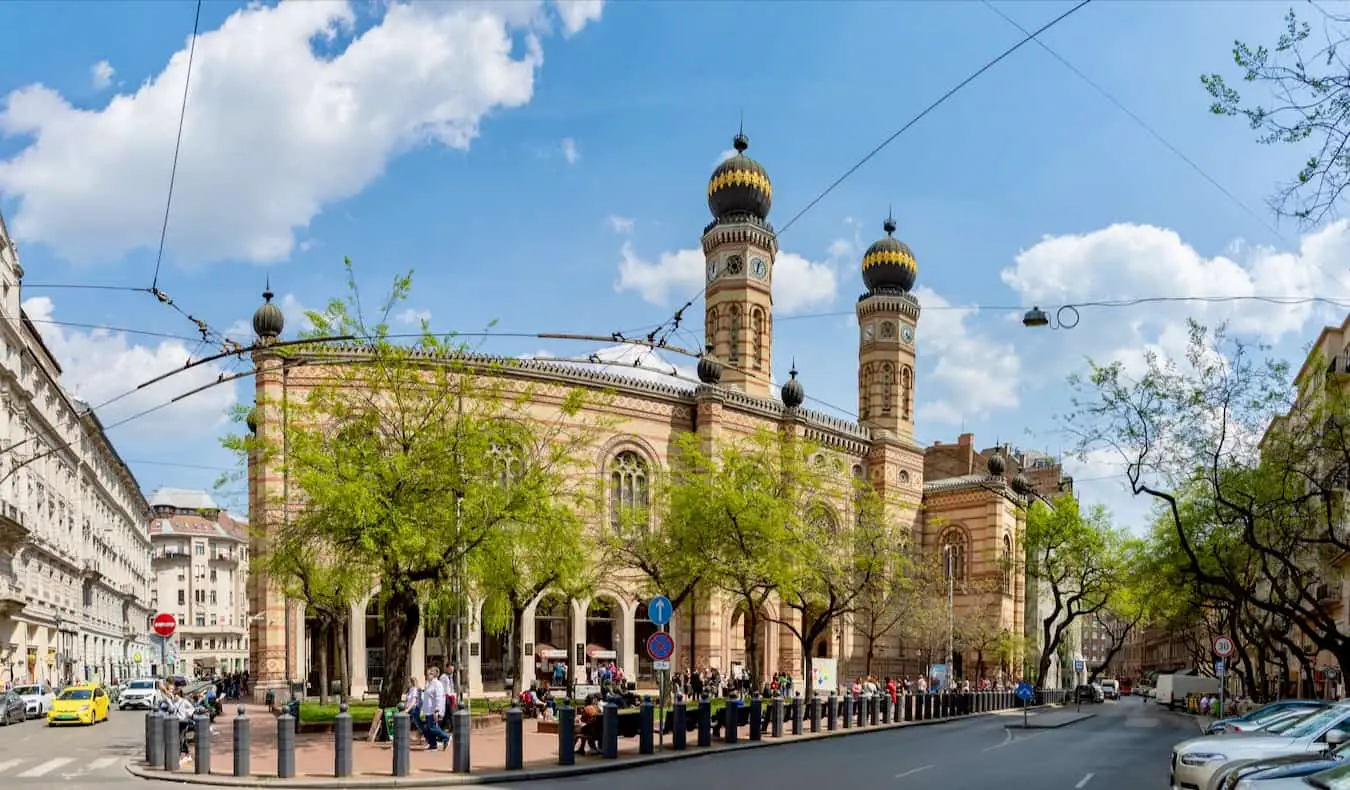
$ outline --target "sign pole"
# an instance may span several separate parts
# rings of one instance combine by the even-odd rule
[[[657,672],[658,678],[658,751],[664,751],[665,700],[668,675],[668,670],[660,670]],[[661,626],[661,633],[668,633],[668,626]]]
[[[650,600],[647,608],[648,620],[659,629],[647,640],[647,653],[652,660],[658,683],[658,717],[660,724],[658,728],[660,749],[664,751],[665,697],[670,668],[670,660],[675,652],[673,638],[670,637],[668,627],[673,615],[673,604],[665,595],[657,595]]]
[[[1229,637],[1221,635],[1215,638],[1213,645],[1214,652],[1218,658],[1216,662],[1216,673],[1219,682],[1218,703],[1218,709],[1217,714],[1218,718],[1222,718],[1225,698],[1226,684],[1226,672],[1227,660],[1235,651],[1235,645]]]

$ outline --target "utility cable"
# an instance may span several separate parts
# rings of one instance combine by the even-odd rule
[[[782,227],[772,233],[775,241],[842,184],[903,134],[963,89],[996,65],[1089,4],[1093,0],[1081,0],[1077,4],[1040,27],[994,57],[947,91],[868,152],[788,220]],[[663,343],[683,319],[683,313],[705,294],[709,284],[705,284],[695,295],[688,300],[650,336]]]
[[[190,88],[192,68],[195,57],[195,48],[199,34],[202,5],[202,0],[197,0],[192,34],[189,47],[183,91],[165,207],[151,290],[157,294],[158,278],[163,258],[176,180],[176,175],[181,149],[186,110]]]

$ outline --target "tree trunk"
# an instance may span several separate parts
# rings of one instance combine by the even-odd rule
[[[350,659],[348,640],[348,628],[350,624],[350,615],[339,618],[336,627],[336,640],[338,656],[337,664],[339,672],[339,678],[343,699],[351,696]]]
[[[979,648],[976,652],[977,660],[977,673],[976,678],[977,682],[984,678],[985,668],[984,650]]]
[[[752,690],[757,690],[761,682],[761,670],[758,649],[758,636],[759,614],[753,602],[747,601],[745,620],[749,632],[746,638],[747,669],[750,675]]]
[[[329,637],[332,631],[331,621],[326,617],[320,617],[317,622],[315,645],[316,660],[318,665],[319,703],[324,706],[328,705],[329,691]]]
[[[1036,685],[1037,689],[1044,689],[1047,675],[1050,667],[1053,651],[1042,648],[1037,666]]]
[[[408,583],[386,578],[384,582],[387,588],[382,605],[384,631],[383,640],[385,655],[385,672],[380,691],[380,707],[396,707],[403,698],[406,684],[411,676],[410,664],[411,650],[419,631],[421,623],[420,606],[416,592]]]
[[[525,670],[525,658],[523,654],[522,645],[516,645],[513,638],[511,655],[507,662],[507,668],[511,670],[512,682],[512,700],[518,699],[524,687],[522,683]],[[511,608],[511,627],[514,634],[518,636],[523,633],[524,607],[512,603]],[[531,666],[533,666],[533,656],[530,656]],[[569,624],[572,619],[569,612]]]

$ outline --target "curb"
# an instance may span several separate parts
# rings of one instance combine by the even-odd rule
[[[1077,724],[1095,717],[1096,713],[1079,713],[1076,717],[1058,724],[1040,725],[1033,725],[1029,726],[1021,725],[1006,725],[1006,729],[1047,730],[1051,730],[1058,729]]]
[[[496,771],[473,774],[446,774],[433,776],[363,778],[310,777],[295,779],[282,779],[266,776],[241,777],[190,773],[169,773],[144,767],[135,759],[123,764],[128,774],[146,781],[221,787],[251,787],[272,786],[310,790],[415,787],[494,784],[564,778],[622,771],[702,757],[809,742],[817,742],[835,738],[976,720],[996,716],[1006,711],[992,711],[958,717],[825,731],[769,740],[742,742],[713,749],[694,748],[624,759],[573,765],[531,768],[515,771]],[[1057,704],[1030,708],[1034,710],[1055,709]]]

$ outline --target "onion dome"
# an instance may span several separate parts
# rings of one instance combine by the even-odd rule
[[[256,407],[248,412],[246,419],[246,425],[250,433],[255,434],[257,433],[258,426],[257,419],[257,411]]]
[[[988,458],[986,463],[988,474],[994,477],[1002,477],[1006,470],[1006,464],[1004,459],[1001,454],[995,453]]]
[[[1025,474],[1019,473],[1012,479],[1012,488],[1018,494],[1024,496],[1028,496],[1034,493],[1034,486],[1028,477]]]
[[[252,324],[256,335],[263,340],[273,340],[280,336],[284,328],[284,317],[279,307],[272,303],[274,295],[270,290],[270,285],[262,294],[265,303],[259,307],[253,315]]]
[[[769,214],[772,203],[772,185],[764,167],[744,153],[749,145],[749,139],[742,133],[738,133],[733,142],[736,154],[723,161],[715,169],[708,183],[708,206],[714,218],[725,219],[748,215],[764,220]]]
[[[792,408],[796,408],[801,406],[805,399],[805,393],[803,385],[797,378],[798,372],[794,365],[790,371],[790,380],[781,387],[781,400],[786,407]]]
[[[917,273],[917,264],[911,249],[904,243],[892,237],[897,227],[893,218],[888,217],[883,225],[886,236],[872,244],[862,258],[862,278],[869,292],[890,291],[908,292],[913,287]]]
[[[712,349],[710,345],[704,354],[699,356],[697,367],[697,375],[701,383],[708,385],[718,385],[722,374],[722,366],[712,355]]]

